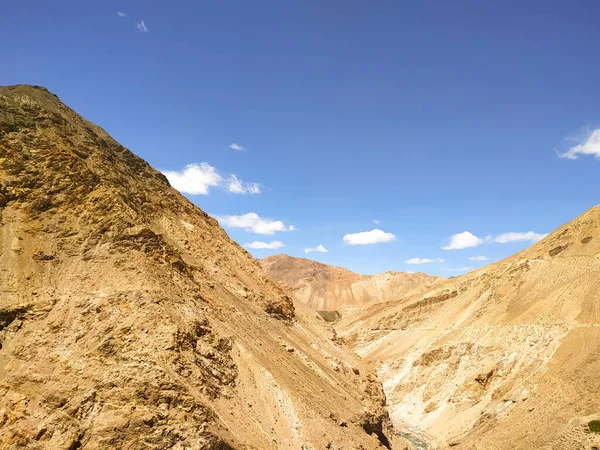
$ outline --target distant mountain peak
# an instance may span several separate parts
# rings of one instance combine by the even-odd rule
[[[335,266],[331,266],[305,258],[298,258],[283,254],[279,254],[263,258],[261,264],[266,273],[274,279],[283,283],[292,290],[298,300],[317,310],[336,310],[345,306],[354,306],[399,299],[424,290],[443,281],[445,278],[432,276],[422,273],[409,273],[390,271],[374,275],[365,275],[357,274],[347,269]]]

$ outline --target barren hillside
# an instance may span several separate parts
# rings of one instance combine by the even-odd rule
[[[215,221],[170,187],[165,177],[109,137],[102,129],[84,120],[43,88],[20,85],[0,88],[0,428],[0,447],[8,449],[244,449],[346,449],[405,448],[389,429],[381,387],[367,366],[332,342],[330,333],[300,307],[295,308],[288,294],[265,276],[258,262],[232,241]]]
[[[443,281],[443,277],[436,277],[421,273],[405,273],[392,271],[374,275],[361,275],[340,267],[330,266],[306,259],[280,254],[261,259],[261,264],[266,273],[272,278],[287,285],[298,299],[312,308],[318,310],[337,310],[345,306],[364,305],[369,303],[393,300],[423,291]]]
[[[588,450],[600,444],[600,435],[589,432],[589,421],[600,419],[600,221],[600,205],[590,210],[531,247],[511,257],[444,283],[424,293],[372,306],[360,317],[352,317],[340,325],[340,331],[362,356],[376,363],[387,397],[391,417],[395,425],[412,428],[435,448],[495,450],[505,449]]]

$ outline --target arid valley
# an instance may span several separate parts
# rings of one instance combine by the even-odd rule
[[[0,450],[600,450],[600,110],[598,98],[600,27],[600,2],[591,0],[506,2],[452,1],[260,0],[256,1],[28,0],[3,2],[0,14],[0,331]]]
[[[218,223],[170,186],[166,177],[111,138],[105,131],[82,118],[44,88],[20,85],[0,88],[1,265],[0,336],[0,447],[8,449],[107,449],[111,448],[196,449],[498,449],[590,450],[600,442],[593,426],[600,418],[600,206],[588,210],[528,248],[512,256],[453,278],[395,272],[365,277],[340,268],[283,255],[257,260],[227,236]]]

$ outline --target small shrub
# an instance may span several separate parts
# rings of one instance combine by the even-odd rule
[[[0,127],[0,135],[2,134],[6,134],[19,131],[20,127],[16,124],[10,123],[3,123]]]
[[[562,252],[563,251],[568,247],[568,243],[567,245],[559,246],[556,247],[550,250],[549,253],[550,256],[555,256]]]
[[[600,433],[600,420],[593,420],[588,423],[588,427],[590,431],[590,432],[599,433]]]
[[[317,312],[325,322],[334,322],[338,321],[341,317],[341,314],[337,311],[328,311],[322,310],[324,311],[317,311]]]
[[[52,203],[52,199],[48,196],[42,196],[37,198],[36,198],[31,202],[30,207],[31,212],[35,213],[39,213],[47,211],[52,208],[53,204]]]

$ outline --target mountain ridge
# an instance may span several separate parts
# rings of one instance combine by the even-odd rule
[[[283,257],[292,258],[312,263],[316,265],[327,267],[331,267],[337,269],[350,272],[356,275],[361,276],[367,277],[371,276],[387,274],[405,274],[409,275],[414,274],[422,274],[434,277],[438,277],[439,276],[430,275],[425,272],[419,271],[406,271],[388,270],[383,272],[379,272],[372,274],[366,274],[353,271],[345,267],[341,266],[323,263],[319,261],[305,257],[300,257],[289,255],[285,253],[277,253],[277,254],[266,256],[258,260],[261,261],[266,261],[279,259]]]
[[[287,286],[300,301],[317,310],[336,310],[344,307],[359,306],[374,302],[382,302],[423,290],[444,280],[442,277],[431,276],[421,272],[413,273],[390,271],[372,275],[358,274],[341,267],[328,265],[305,258],[298,258],[283,254],[279,254],[266,257],[261,260],[261,265],[268,275]]]

